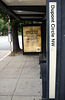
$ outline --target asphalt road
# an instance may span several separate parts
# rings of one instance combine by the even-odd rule
[[[10,50],[10,43],[8,41],[8,36],[0,36],[0,50]]]
[[[8,54],[9,56],[10,51],[11,53],[10,46],[10,42],[8,40],[8,36],[0,36],[0,61],[4,59]],[[19,38],[19,43],[21,50],[22,48],[22,36],[17,37]],[[12,42],[11,41],[12,50],[13,48]]]
[[[8,42],[8,36],[0,36],[0,50],[10,50],[10,42]],[[19,43],[21,50],[22,48],[22,36],[19,36]],[[12,43],[11,44],[12,46]],[[13,46],[12,47],[13,49]]]

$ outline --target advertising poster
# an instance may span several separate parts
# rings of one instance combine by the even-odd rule
[[[24,48],[24,52],[41,52],[42,51],[41,46],[41,26],[26,26],[24,27],[23,28],[23,42]]]

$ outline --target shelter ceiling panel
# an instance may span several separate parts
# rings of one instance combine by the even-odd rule
[[[17,14],[46,14],[41,12],[36,12],[26,11],[16,10],[12,10]]]
[[[43,19],[43,17],[21,17],[19,18],[26,19]]]
[[[46,0],[2,0],[6,5],[11,6],[16,6],[19,5],[17,6],[21,5],[19,6],[24,5],[46,5]]]

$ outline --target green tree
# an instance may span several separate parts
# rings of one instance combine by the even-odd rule
[[[20,23],[16,20],[7,14],[5,11],[3,11],[2,9],[0,9],[0,19],[2,19],[1,23],[0,22],[1,30],[3,32],[5,31],[5,32],[7,31],[7,25],[6,24],[10,24],[11,25],[11,30],[12,31],[11,34],[12,34],[12,39],[13,39],[13,52],[19,52],[20,51],[19,42],[18,42],[18,26],[17,23]],[[2,23],[4,22],[4,27]],[[10,21],[11,20],[11,21]],[[9,29],[9,28],[8,28]],[[5,30],[6,30],[6,31]]]
[[[4,36],[5,35],[8,33],[8,26],[7,22],[4,22],[1,18],[0,21],[0,32],[2,32]]]

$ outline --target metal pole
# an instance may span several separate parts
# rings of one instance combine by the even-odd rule
[[[12,53],[12,46],[10,41],[10,49]]]

